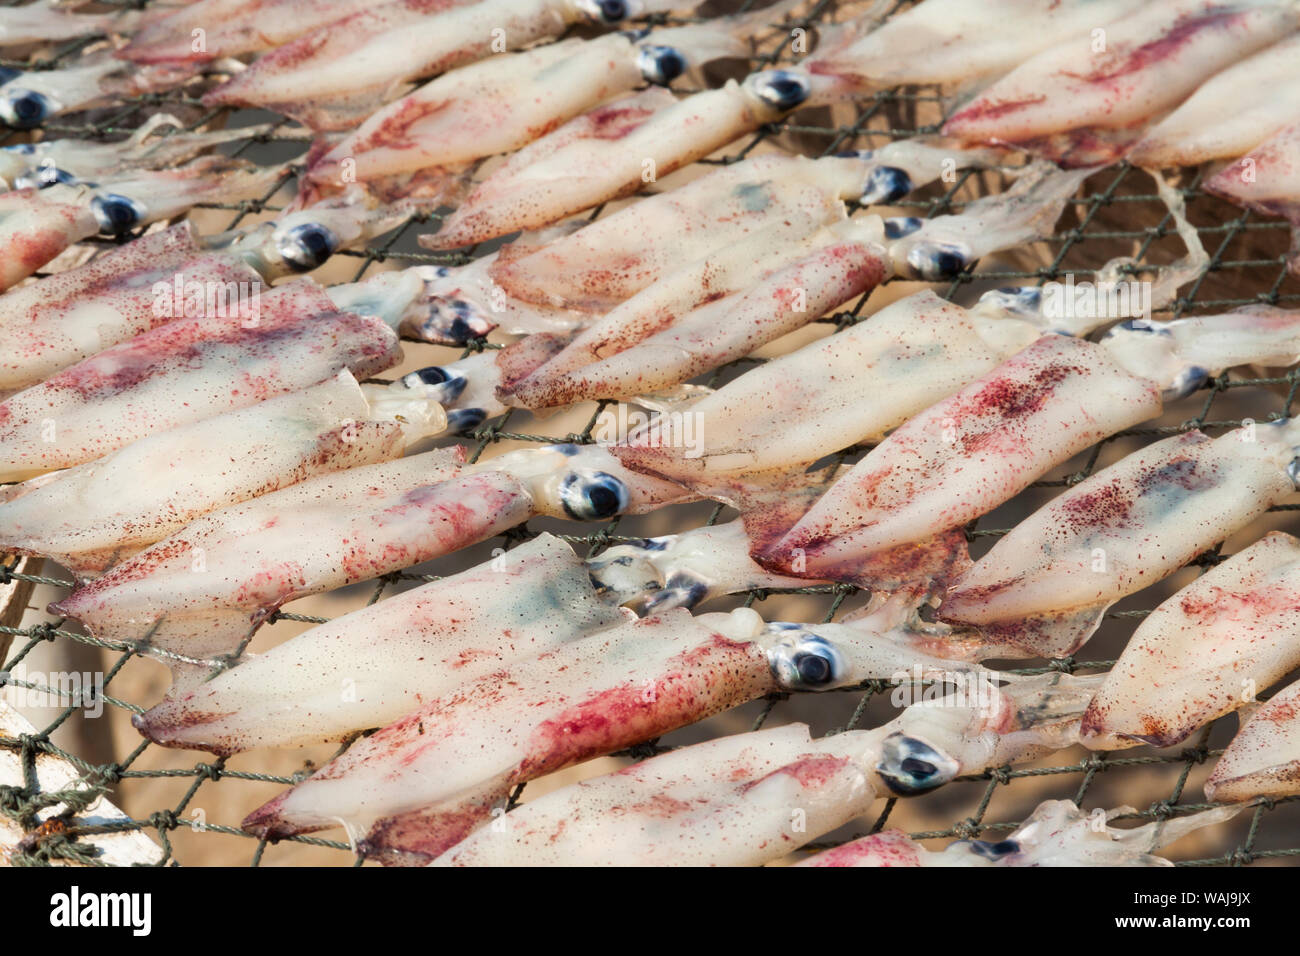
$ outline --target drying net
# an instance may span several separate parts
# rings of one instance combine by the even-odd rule
[[[38,751],[65,757],[83,774],[87,789],[43,794],[28,785],[0,789],[0,814],[34,831],[39,811],[63,801],[80,808],[102,793],[128,815],[110,828],[143,831],[157,843],[157,864],[307,863],[345,865],[356,862],[347,843],[330,833],[265,844],[237,827],[244,815],[330,758],[338,747],[247,753],[223,760],[144,743],[128,720],[161,698],[167,679],[161,668],[123,644],[93,639],[40,610],[70,584],[66,572],[48,565],[42,573],[19,572],[10,558],[0,569],[0,587],[35,586],[26,615],[0,627],[0,649],[9,635],[3,694],[40,695],[45,707],[25,710],[39,729],[20,738],[0,737],[0,747],[19,751],[27,768]],[[1086,809],[1132,807],[1117,823],[1159,820],[1206,808],[1201,784],[1237,726],[1231,715],[1213,723],[1176,748],[1091,753],[1076,747],[1027,765],[967,776],[925,796],[884,802],[868,816],[812,845],[822,848],[886,826],[898,827],[938,848],[951,838],[999,839],[1048,798],[1072,798]],[[1133,256],[1133,274],[1146,280],[1184,253],[1172,218],[1146,173],[1121,163],[1091,176],[1049,240],[987,259],[939,292],[966,305],[988,288],[1091,276],[1115,256]],[[1216,435],[1249,419],[1263,422],[1292,414],[1300,370],[1267,377],[1239,368],[1168,408],[1164,418],[1112,437],[1070,462],[968,529],[974,557],[1054,494],[1152,440],[1195,427]],[[1286,273],[1287,227],[1205,195],[1193,170],[1177,182],[1211,262],[1204,276],[1185,286],[1163,317],[1212,313],[1251,303],[1300,307],[1300,283]],[[321,621],[473,565],[546,529],[591,555],[621,540],[680,531],[732,517],[722,506],[695,504],[591,526],[538,518],[494,541],[381,579],[298,602],[274,616],[253,639],[252,650],[268,648]],[[734,145],[705,163],[731,162],[777,146],[813,155],[868,148],[937,129],[943,105],[936,89],[910,87],[878,92],[842,108],[805,110]],[[511,802],[525,801],[558,785],[684,744],[800,719],[819,735],[882,723],[895,713],[889,685],[874,682],[842,692],[771,696],[634,749],[516,789]],[[1300,802],[1266,801],[1165,851],[1184,865],[1278,864],[1300,857]],[[1017,673],[1094,673],[1110,667],[1141,616],[1199,573],[1273,529],[1295,530],[1294,505],[1283,505],[1168,580],[1118,604],[1077,658],[1016,664]],[[264,122],[265,114],[223,115],[204,109],[188,87],[46,125],[50,136],[120,138],[160,111],[182,116],[187,125]],[[588,442],[608,402],[541,419],[517,410],[458,436],[474,459],[536,442]],[[341,253],[327,267],[328,281],[345,281],[417,263],[459,264],[492,246],[442,256],[421,251],[415,237],[437,227],[433,217],[413,219],[375,243]],[[864,7],[819,0],[759,38],[761,56],[716,67],[709,81],[797,59],[799,31],[862,14]],[[827,621],[867,599],[847,585],[737,595],[731,605],[752,605],[769,620]],[[910,214],[934,217],[1008,184],[998,171],[963,172],[897,203]],[[76,829],[48,825],[25,841],[14,862],[95,861]],[[197,210],[204,233],[242,226],[275,213],[289,193],[277,187],[261,200]],[[94,718],[56,682],[42,678],[41,660],[49,672],[77,669],[103,676],[102,715]],[[286,124],[227,150],[257,162],[277,161],[305,149]],[[892,282],[813,327],[818,335],[846,327],[920,285]],[[66,65],[96,39],[62,44],[33,60],[0,64],[27,69]],[[402,370],[446,362],[466,353],[409,342]],[[787,341],[696,381],[717,386],[790,345]],[[711,3],[696,12],[700,16],[745,9],[749,4]],[[846,448],[822,466],[853,462],[868,448]]]

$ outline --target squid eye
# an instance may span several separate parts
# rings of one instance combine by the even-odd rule
[[[969,265],[967,252],[960,247],[948,244],[928,243],[921,243],[907,252],[906,261],[918,278],[928,281],[936,281],[955,278]]]
[[[626,509],[629,503],[629,492],[624,482],[612,475],[598,471],[572,472],[565,478],[560,489],[560,499],[565,512],[575,520],[598,520],[613,517]]]
[[[100,229],[101,234],[120,237],[140,224],[146,214],[143,206],[128,197],[117,194],[107,194],[94,196],[91,201],[91,208]]]
[[[863,160],[868,160],[874,155],[874,150],[860,150],[848,149],[836,152],[834,156],[838,158],[847,158]]]
[[[795,109],[807,99],[812,89],[806,75],[788,70],[770,70],[750,78],[755,95],[772,109],[783,113]]]
[[[487,418],[484,408],[461,408],[447,411],[448,430],[454,433],[477,427]]]
[[[900,795],[912,795],[933,789],[955,777],[959,768],[954,760],[922,741],[896,732],[885,739],[881,759],[875,768],[891,790]]]
[[[277,239],[276,246],[277,251],[284,261],[295,271],[306,272],[319,267],[339,248],[340,242],[337,236],[332,230],[320,223],[302,223],[287,230]]]
[[[674,47],[652,45],[639,48],[637,56],[637,64],[643,78],[649,83],[661,86],[666,86],[686,72],[688,66],[685,57]]]
[[[779,685],[790,690],[814,690],[825,689],[842,684],[848,669],[842,655],[835,646],[820,636],[810,632],[800,626],[776,622],[768,626],[770,632],[786,634],[778,643],[768,650],[770,668]]]
[[[1161,324],[1156,323],[1148,319],[1140,318],[1122,320],[1114,329],[1107,332],[1107,337],[1112,336],[1117,328],[1129,331],[1148,333],[1172,338],[1172,332]]]
[[[870,173],[859,201],[861,205],[884,204],[892,202],[904,196],[912,190],[913,184],[908,174],[903,170],[896,167],[883,166],[874,168]]]
[[[39,92],[18,88],[14,88],[0,97],[0,120],[10,127],[16,129],[31,129],[38,126],[54,113],[54,104],[49,98]]]
[[[892,217],[884,220],[885,236],[890,239],[896,239],[904,237],[913,233],[920,229],[923,221],[917,217]]]
[[[40,188],[45,188],[57,184],[73,184],[78,181],[72,174],[53,166],[40,166],[35,173],[36,185]]]
[[[1286,471],[1288,476],[1297,490],[1300,490],[1300,457],[1292,459],[1288,465]]]
[[[476,306],[462,299],[435,299],[431,305],[429,315],[419,322],[414,332],[422,340],[436,344],[463,345],[474,339],[483,338],[497,326],[485,317]]]
[[[1168,388],[1164,390],[1162,397],[1165,402],[1175,401],[1188,396],[1203,386],[1210,376],[1208,370],[1200,366],[1190,365],[1181,369]]]
[[[409,388],[426,387],[432,397],[444,404],[455,400],[464,390],[468,382],[464,376],[453,373],[441,367],[434,366],[422,368],[404,375],[400,381]]]
[[[581,5],[584,12],[591,18],[600,22],[610,24],[628,19],[632,14],[631,5],[625,0],[586,0]]]
[[[993,860],[999,860],[1020,851],[1020,846],[1018,842],[1010,839],[995,842],[976,840],[964,841],[969,851],[986,859]]]

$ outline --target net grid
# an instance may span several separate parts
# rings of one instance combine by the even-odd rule
[[[169,834],[182,826],[254,841],[250,864],[259,865],[269,844],[235,826],[185,819],[202,785],[236,779],[289,786],[311,775],[311,764],[290,776],[226,768],[227,757],[214,757],[185,769],[131,769],[152,743],[143,740],[120,761],[94,764],[52,742],[51,735],[85,703],[76,699],[37,734],[0,738],[0,746],[21,754],[24,786],[0,786],[0,811],[29,832],[11,861],[35,866],[58,861],[103,865],[79,836],[141,829],[156,839],[162,851],[156,865],[177,864]],[[1200,729],[1178,752],[1124,756],[1131,751],[1088,753],[1076,762],[1045,767],[999,768],[957,778],[953,783],[985,783],[971,809],[946,828],[910,831],[915,840],[968,839],[1015,830],[1024,820],[986,820],[998,790],[1030,778],[1080,776],[1073,799],[1082,806],[1097,776],[1142,767],[1181,767],[1170,791],[1141,810],[1116,815],[1114,821],[1158,821],[1216,806],[1182,799],[1191,770],[1223,753],[1207,746],[1213,724]],[[1224,205],[1232,218],[1195,227],[1211,257],[1207,271],[1183,289],[1167,311],[1175,317],[1259,303],[1282,306],[1300,301],[1300,285],[1288,278],[1284,253],[1271,257],[1230,255],[1246,238],[1285,239],[1287,224]],[[1086,196],[1069,202],[1079,222],[1043,241],[1052,251],[1049,264],[1035,269],[967,270],[940,292],[951,301],[975,281],[1043,283],[1065,275],[1095,275],[1099,267],[1064,267],[1068,255],[1087,241],[1137,244],[1129,274],[1157,272],[1163,267],[1144,260],[1154,244],[1173,233],[1173,217],[1167,211],[1156,225],[1122,230],[1097,223],[1100,212],[1129,204],[1161,203],[1154,193],[1121,194],[1137,170],[1122,162],[1088,179]],[[820,155],[938,131],[938,124],[895,125],[893,118],[944,102],[938,92],[915,87],[881,91],[861,97],[857,118],[847,126],[816,126],[794,117],[762,128],[734,152],[703,164],[731,163],[745,158],[764,141],[780,136],[812,136],[828,140]],[[1300,382],[1300,369],[1281,375],[1244,378],[1226,372],[1204,385],[1199,414],[1177,425],[1132,428],[1103,440],[1086,453],[1084,465],[1063,478],[1040,480],[1033,488],[1057,488],[1076,484],[1094,471],[1105,445],[1130,436],[1158,438],[1195,428],[1213,431],[1241,426],[1246,418],[1210,418],[1215,401],[1232,392],[1255,390],[1276,399],[1257,421],[1290,416]],[[105,689],[139,650],[135,644],[89,637],[53,619],[26,627],[0,625],[0,640],[17,637],[8,660],[0,661],[0,683],[62,698],[67,691],[12,676],[13,669],[45,642],[72,641],[121,655],[102,677]],[[94,124],[53,121],[44,126],[46,136],[109,139],[130,134],[147,117],[170,106],[201,110],[185,127],[193,130],[222,119],[225,110],[202,110],[200,101],[182,91],[135,96]],[[134,780],[161,777],[189,779],[191,783],[174,806],[102,826],[71,824],[72,815]],[[439,216],[416,215],[375,243],[336,254],[359,259],[354,282],[379,263],[460,265],[481,252],[431,253],[399,246]],[[1241,815],[1249,820],[1240,844],[1218,856],[1178,861],[1183,866],[1239,865],[1300,856],[1300,846],[1262,849],[1255,845],[1271,813],[1300,799],[1264,800]],[[618,403],[600,401],[581,431],[559,436],[507,429],[514,410],[464,433],[471,462],[498,441],[593,443],[591,434],[603,410]],[[754,69],[796,60],[787,50],[792,27],[815,29],[836,12],[836,0],[821,0],[776,30],[773,49],[751,58]],[[929,199],[905,197],[893,205],[929,217],[962,209],[961,191],[982,174],[968,168]],[[67,760],[85,775],[79,786],[52,792],[40,791],[34,758],[39,751]],[[828,597],[827,622],[858,589],[850,585],[816,585],[794,589],[756,589],[743,596],[747,607],[779,593]],[[299,170],[295,167],[260,199],[200,206],[232,212],[227,229],[237,228],[248,215],[279,211],[272,199]],[[47,70],[66,64],[99,40],[92,37],[72,41],[35,61],[0,59],[0,66]],[[871,681],[833,693],[860,695],[851,717],[831,734],[858,728],[873,700],[897,687],[888,681]],[[590,533],[556,535],[592,555],[609,545],[643,537],[619,534],[620,518]],[[1250,273],[1254,296],[1209,298],[1200,294],[1208,278],[1226,272]],[[1108,669],[1115,660],[1077,660],[1071,657],[1036,667],[1003,668],[1013,674],[1093,673]],[[406,570],[379,576],[363,604],[374,604],[401,582],[427,583],[440,577]],[[0,587],[19,582],[67,588],[74,582],[54,576],[21,572],[0,561]],[[843,329],[862,320],[867,294],[850,308],[816,320]],[[751,729],[760,729],[791,694],[767,696]],[[316,625],[330,619],[283,610],[271,614],[264,628],[283,620]],[[283,119],[270,131],[239,142],[233,156],[277,139]],[[347,842],[305,835],[284,841],[351,852]],[[650,741],[614,755],[642,759],[674,748]],[[840,451],[821,467],[838,467],[873,447],[862,443]],[[865,832],[878,832],[888,824],[898,800],[890,797]],[[998,537],[1010,529],[981,527],[979,520],[967,528],[968,541]],[[524,524],[497,538],[507,548],[537,534]],[[1149,608],[1108,610],[1107,620],[1137,621],[1150,612]],[[747,357],[707,377],[705,385],[762,360]],[[104,705],[143,714],[144,706],[103,693]],[[1190,203],[1204,198],[1197,176],[1177,191]],[[1203,570],[1222,561],[1218,545],[1190,563]],[[150,0],[100,0],[99,5],[140,9]],[[697,22],[700,18],[657,15],[645,21],[654,24]],[[61,804],[66,811],[40,824],[38,813]],[[501,346],[477,340],[465,347],[464,354]],[[726,510],[719,503],[705,521],[716,524]],[[517,805],[526,784],[512,792],[507,810]],[[806,849],[822,849],[842,840],[807,843]],[[1295,511],[1300,505],[1279,505],[1270,512]],[[360,733],[341,743],[336,754],[344,751]],[[753,6],[752,0],[734,6],[742,12]],[[0,146],[17,135],[0,133]],[[902,0],[889,13],[911,5]],[[111,240],[91,240],[107,249]]]

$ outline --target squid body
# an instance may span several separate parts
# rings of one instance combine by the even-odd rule
[[[402,421],[382,417],[347,370],[318,385],[143,438],[103,458],[6,488],[0,507],[0,546],[14,552],[40,554],[56,559],[80,577],[89,577],[177,530],[203,513],[278,489],[314,475],[400,456],[406,442],[443,425],[438,404],[405,403],[401,407]]]
[[[1078,720],[1097,679],[1047,675],[1001,688],[986,686],[984,699],[963,690],[937,700],[913,704],[886,725],[870,731],[849,731],[813,741],[803,724],[725,737],[660,755],[620,771],[556,790],[521,806],[476,831],[436,860],[439,865],[508,865],[527,861],[532,865],[758,865],[772,861],[865,813],[878,797],[908,796],[934,789],[957,776],[1030,759],[1069,745],[1077,735]]]
[[[1205,785],[1207,799],[1228,802],[1239,802],[1260,798],[1281,798],[1300,793],[1300,683],[1294,683],[1255,709],[1245,718],[1236,736],[1220,758]]]

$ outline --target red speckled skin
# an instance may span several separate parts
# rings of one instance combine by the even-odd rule
[[[517,12],[502,0],[392,0],[318,28],[258,58],[250,67],[203,97],[205,106],[257,106],[287,115],[317,130],[339,130],[353,127],[414,79],[436,75],[491,54],[496,39],[491,28],[501,28],[510,49],[563,32],[565,21],[544,3],[521,3]],[[380,46],[392,55],[368,62],[370,82],[349,83],[348,56],[362,50],[371,54]],[[458,28],[440,14],[454,16],[458,9],[482,6],[484,16]]]
[[[373,6],[373,0],[201,0],[146,23],[115,56],[137,63],[158,64],[198,63],[273,48],[311,30]],[[202,49],[197,50],[193,32],[196,28],[203,31]]]
[[[0,331],[7,345],[0,353],[0,391],[29,386],[82,359],[171,320],[156,309],[155,282],[172,284],[179,273],[185,281],[205,286],[232,283],[259,286],[262,278],[244,262],[221,253],[201,254],[188,225],[184,223],[131,241],[77,268],[49,276],[0,296]],[[82,315],[87,328],[81,333]]]
[[[920,867],[924,850],[902,831],[890,829],[826,850],[800,862],[798,866],[815,867],[856,867],[903,868]]]
[[[1134,376],[1117,365],[1105,349],[1084,340],[1049,334],[970,385],[903,424],[838,481],[761,561],[772,569],[788,572],[797,560],[808,577],[848,580],[875,588],[928,587],[969,565],[962,526],[1016,495],[1052,467],[1111,434],[1159,414],[1162,404],[1156,383]]]
[[[74,243],[96,233],[98,227],[79,189],[67,188],[61,193],[69,201],[57,200],[44,191],[30,188],[0,193],[0,291],[7,289],[49,262]],[[23,221],[21,225],[16,224],[20,216]]]
[[[1149,118],[1178,104],[1204,78],[1284,36],[1296,27],[1296,14],[1279,5],[1270,9],[1210,0],[1162,0],[1104,27],[1104,49],[1092,49],[1089,36],[1081,36],[1040,54],[998,82],[949,119],[943,131],[966,142],[1018,144],[1065,165],[1080,166],[1117,160],[1141,135]]]
[[[1215,767],[1204,788],[1209,800],[1237,802],[1263,797],[1282,798],[1300,793],[1300,681],[1287,687],[1261,706],[1243,725]]]
[[[1219,565],[1165,601],[1141,623],[1083,718],[1082,733],[1090,747],[1108,746],[1110,736],[1131,738],[1161,747],[1174,746],[1209,721],[1248,703],[1250,686],[1262,691],[1300,664],[1300,542],[1290,536],[1275,532]]]
[[[320,286],[306,280],[256,293],[256,315],[225,314],[179,318],[79,362],[0,404],[0,478],[19,478],[92,460],[145,436],[311,385],[347,368],[358,378],[367,378],[399,362],[402,353],[394,332],[379,319],[338,312]],[[49,428],[54,428],[55,442],[45,439]]]
[[[245,822],[245,828],[277,837],[319,828],[340,817],[368,829],[377,820],[439,804],[455,797],[459,805],[446,831],[446,847],[463,835],[463,801],[498,793],[501,789],[662,734],[774,690],[767,659],[757,644],[729,639],[696,621],[683,611],[675,611],[604,631],[504,669],[433,702],[357,744],[309,780],[256,811]],[[437,820],[430,819],[427,845],[440,841]]]
[[[881,247],[871,242],[847,241],[831,244],[778,271],[746,291],[689,312],[664,329],[605,359],[550,377],[545,365],[514,389],[513,399],[528,407],[553,407],[583,400],[643,394],[669,387],[745,355],[754,349],[804,325],[854,297],[869,291],[885,278],[888,268]]]

